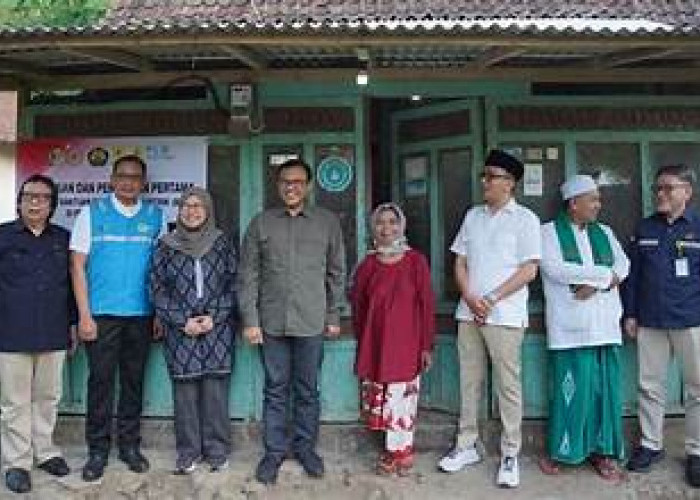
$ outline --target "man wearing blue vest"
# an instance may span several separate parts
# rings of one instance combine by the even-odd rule
[[[110,180],[113,193],[84,207],[76,220],[70,243],[72,254],[72,278],[79,315],[78,333],[86,348],[89,367],[86,433],[89,455],[82,472],[84,481],[100,480],[107,464],[111,441],[112,406],[114,399],[115,372],[118,366],[120,390],[117,409],[119,458],[134,472],[146,472],[150,465],[140,451],[140,419],[142,408],[144,370],[151,338],[152,310],[148,295],[147,276],[152,251],[163,226],[163,216],[160,208],[139,200],[146,177],[146,163],[135,154],[116,159]]]

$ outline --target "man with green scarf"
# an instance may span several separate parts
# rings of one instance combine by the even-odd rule
[[[556,219],[542,226],[542,276],[546,301],[546,318],[549,355],[549,421],[547,451],[549,456],[540,461],[544,473],[555,474],[559,471],[558,464],[576,465],[588,460],[599,475],[608,480],[616,481],[622,479],[623,475],[615,460],[622,460],[624,453],[620,368],[621,332],[620,322],[622,310],[618,287],[629,271],[629,261],[610,228],[596,221],[601,205],[601,197],[595,180],[589,175],[574,175],[561,186],[565,206]]]

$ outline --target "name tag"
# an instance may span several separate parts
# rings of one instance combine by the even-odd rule
[[[689,277],[689,267],[687,258],[676,258],[675,261],[675,271],[677,277]]]
[[[659,244],[659,240],[657,239],[639,239],[636,243],[640,246],[658,246]]]
[[[700,249],[700,242],[696,241],[690,241],[682,240],[677,243],[679,246],[679,248],[686,249],[684,248],[695,249]]]

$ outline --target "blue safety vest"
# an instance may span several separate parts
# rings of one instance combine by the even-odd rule
[[[111,196],[91,202],[90,208],[91,244],[87,264],[87,274],[90,308],[93,315],[140,316],[152,314],[152,306],[149,299],[147,280],[151,256],[162,225],[162,211],[154,205],[145,202],[134,216],[128,217],[120,213],[113,204]]]

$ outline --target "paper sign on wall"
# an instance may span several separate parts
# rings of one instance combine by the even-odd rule
[[[543,171],[542,164],[526,163],[524,166],[523,187],[525,196],[543,196]]]
[[[531,147],[526,149],[526,160],[537,160],[541,161],[543,158],[543,152],[541,148],[537,147]]]
[[[403,163],[404,175],[404,192],[406,197],[419,196],[426,196],[427,190],[428,158],[423,156],[405,158]]]

